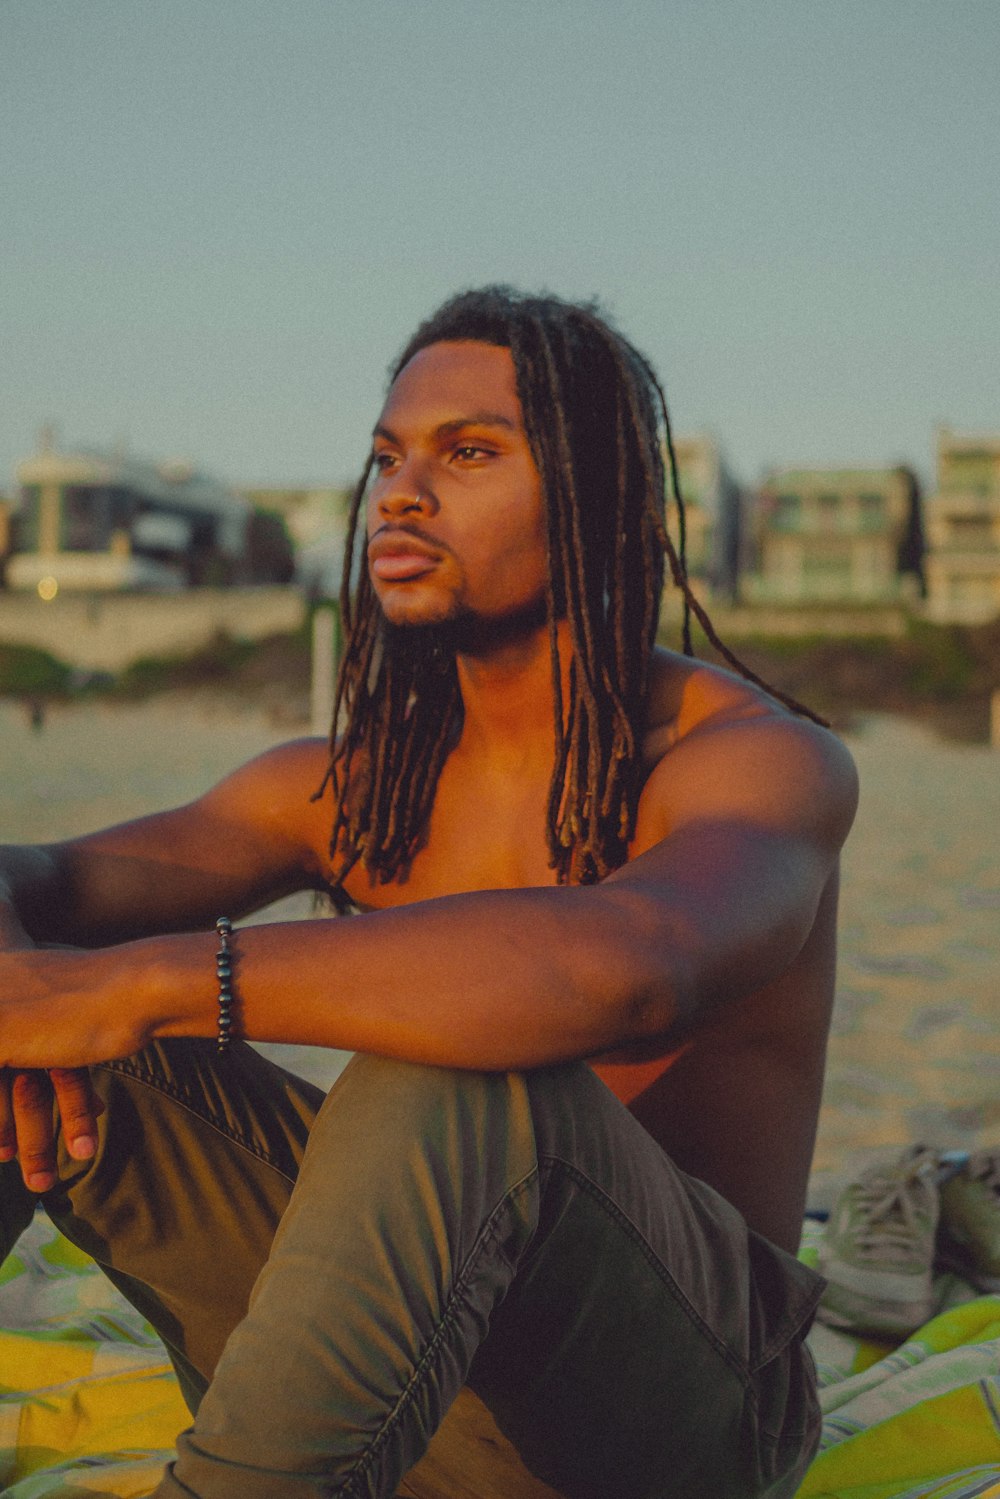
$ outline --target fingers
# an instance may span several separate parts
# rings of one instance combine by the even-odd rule
[[[50,1190],[56,1183],[56,1133],[53,1117],[53,1093],[56,1099],[64,1138],[70,1155],[76,1160],[88,1160],[94,1156],[97,1146],[97,1118],[104,1110],[104,1104],[94,1093],[88,1069],[52,1069],[49,1073],[38,1071],[0,1072],[0,1162],[19,1156],[23,1179],[28,1189],[40,1193]]]
[[[46,1074],[37,1070],[14,1073],[11,1091],[17,1148],[23,1179],[29,1190],[40,1193],[51,1189],[57,1181],[55,1143],[52,1109],[52,1087]]]
[[[87,1160],[93,1157],[97,1148],[97,1117],[104,1112],[104,1105],[94,1092],[89,1071],[85,1068],[72,1069],[49,1069],[49,1076],[55,1092],[63,1134],[70,1155],[76,1160]]]
[[[16,1131],[14,1121],[11,1092],[14,1074],[3,1068],[0,1072],[0,1162],[5,1162],[14,1158],[17,1152]]]

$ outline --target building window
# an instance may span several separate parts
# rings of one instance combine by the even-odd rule
[[[879,493],[862,493],[859,497],[860,519],[862,531],[869,532],[882,530],[885,520],[885,507],[883,498]]]
[[[953,514],[947,518],[948,540],[951,545],[981,549],[993,549],[1000,541],[1000,527],[995,530],[993,520],[988,515],[962,514]]]
[[[16,547],[18,551],[29,552],[37,552],[39,545],[40,523],[40,503],[41,489],[39,485],[26,485],[21,487],[21,503],[15,519]]]
[[[850,599],[855,593],[850,555],[842,553],[818,553],[808,550],[803,559],[802,580],[802,596],[804,600],[817,602]]]
[[[773,517],[772,523],[775,529],[786,531],[796,531],[801,528],[802,510],[801,498],[798,494],[790,493],[777,494],[774,504]]]
[[[817,495],[817,506],[819,529],[825,533],[831,533],[838,529],[842,518],[840,496],[833,492],[824,492]]]
[[[110,534],[109,515],[109,499],[107,490],[96,486],[80,485],[68,485],[63,487],[60,532],[60,550],[74,552],[92,552],[106,550]]]

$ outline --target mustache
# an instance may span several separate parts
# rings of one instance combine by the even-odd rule
[[[400,522],[385,522],[366,538],[365,547],[370,546],[378,537],[405,535],[423,543],[427,547],[451,554],[451,548],[431,532],[412,522],[402,521]]]

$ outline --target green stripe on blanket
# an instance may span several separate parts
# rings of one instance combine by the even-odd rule
[[[94,1267],[38,1215],[0,1274],[0,1490],[7,1499],[86,1499],[91,1496],[137,1499],[152,1492],[188,1417],[162,1346],[146,1323],[117,1294]],[[896,1350],[816,1325],[809,1339],[820,1373],[825,1421],[822,1448],[799,1492],[803,1499],[1000,1499],[1000,1297],[977,1297],[963,1284],[948,1278],[939,1287],[949,1307]],[[815,1257],[815,1226],[807,1224],[803,1259]]]

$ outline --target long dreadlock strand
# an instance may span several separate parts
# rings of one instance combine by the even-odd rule
[[[621,638],[625,604],[629,590],[623,587],[621,503],[615,507],[610,560],[597,569],[602,553],[583,532],[581,509],[574,491],[571,438],[560,406],[553,421],[562,472],[570,481],[553,490],[553,509],[565,509],[570,534],[562,533],[571,550],[561,575],[568,584],[566,614],[570,626],[575,663],[580,662],[583,686],[568,727],[571,775],[562,804],[574,809],[558,843],[583,842],[592,856],[607,840],[607,832],[620,839],[630,818],[619,806],[621,799],[616,771],[623,762],[631,763],[635,754],[634,729],[619,684],[628,685],[626,642]],[[541,339],[550,383],[555,381],[557,355],[549,341]],[[622,440],[617,441],[618,492],[628,487],[621,478],[628,465]],[[602,857],[586,859],[596,877],[610,868]],[[563,355],[569,364],[578,352],[570,346]],[[607,597],[611,607],[606,619],[603,604]],[[552,805],[559,788],[553,785]],[[587,786],[581,798],[578,787]],[[615,826],[607,829],[609,817]]]
[[[682,636],[683,653],[688,656],[694,656],[691,626],[691,593],[688,587],[687,551],[687,523],[686,508],[681,491],[678,466],[666,398],[658,380],[653,376],[653,382],[658,395],[664,427],[664,437],[667,453],[672,492],[678,519],[678,538],[677,561],[684,578]]]

